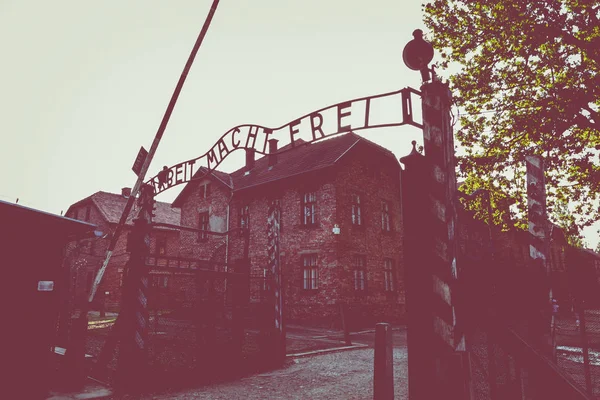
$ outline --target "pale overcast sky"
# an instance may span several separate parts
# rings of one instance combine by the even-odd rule
[[[93,2],[82,0],[0,0],[0,105],[2,125],[0,198],[58,214],[74,203],[100,190],[119,193],[121,187],[133,186],[136,177],[130,169],[140,146],[149,149],[179,76],[207,14],[212,0],[106,0]],[[420,0],[221,0],[149,171],[151,177],[165,166],[203,155],[224,132],[237,125],[249,123],[277,127],[319,108],[354,98],[392,91],[408,86],[419,89],[420,75],[406,68],[402,60],[402,50],[416,28],[423,28]],[[422,141],[422,133],[411,126],[384,130],[360,131],[363,136],[392,150],[399,158],[409,152],[411,139]],[[242,166],[244,152],[233,153],[219,168],[229,172]],[[160,201],[172,201],[183,185],[159,195]],[[402,112],[392,108],[378,111],[393,114]]]

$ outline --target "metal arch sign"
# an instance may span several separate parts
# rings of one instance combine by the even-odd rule
[[[165,168],[146,182],[154,187],[154,193],[157,194],[177,185],[189,182],[202,167],[206,168],[208,173],[216,168],[231,152],[241,149],[252,149],[260,154],[267,155],[268,140],[277,139],[284,145],[291,144],[290,150],[295,147],[295,142],[301,139],[309,143],[328,137],[347,132],[368,129],[399,126],[407,124],[422,128],[422,124],[414,121],[412,106],[412,95],[421,95],[420,91],[410,88],[395,91],[351,100],[339,103],[314,111],[277,128],[270,128],[258,125],[249,124],[236,126],[225,133],[206,153],[199,157],[179,163],[169,168]],[[377,102],[401,100],[402,114],[401,120],[379,120],[373,117],[372,108]],[[356,122],[357,116],[361,123],[356,126],[349,120],[352,116]]]

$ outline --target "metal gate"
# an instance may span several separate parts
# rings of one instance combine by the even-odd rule
[[[148,313],[146,365],[141,365],[139,371],[129,371],[125,377],[118,367],[122,338],[126,334],[119,316],[114,324],[88,330],[86,352],[95,360],[92,376],[112,384],[119,390],[122,381],[129,381],[131,375],[144,374],[143,392],[195,384],[202,384],[266,368],[273,365],[273,332],[272,313],[274,309],[275,287],[272,273],[268,271],[262,274],[251,274],[249,259],[245,256],[227,264],[222,246],[215,250],[212,257],[208,260],[190,258],[152,255],[145,258],[145,267],[148,273],[147,309]],[[247,247],[248,234],[231,236],[230,246]]]

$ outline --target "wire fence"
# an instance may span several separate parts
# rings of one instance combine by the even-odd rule
[[[271,333],[269,275],[254,276],[233,272],[197,270],[179,274],[170,274],[166,283],[162,275],[151,276],[148,300],[147,383],[145,390],[151,391],[196,384],[203,384],[271,367]],[[116,314],[107,313],[103,318],[93,314],[85,336],[85,352],[87,356],[87,368],[91,376],[113,385],[118,385],[116,378],[119,374],[119,327]]]
[[[463,215],[461,259],[462,271],[462,287],[465,302],[458,317],[467,322],[467,348],[470,357],[471,385],[474,399],[576,399],[599,398],[600,394],[600,309],[594,307],[592,291],[582,292],[580,282],[591,280],[583,277],[586,272],[579,260],[572,257],[572,249],[566,249],[561,265],[549,263],[550,268],[563,268],[563,273],[548,277],[543,267],[529,260],[528,243],[511,242],[499,232],[491,232],[488,227]],[[561,301],[551,302],[548,298],[550,286]]]
[[[587,392],[600,398],[600,309],[586,309],[578,307],[564,307],[567,309],[559,310],[555,317],[554,333],[556,345],[556,363],[564,371],[580,386],[585,388]]]

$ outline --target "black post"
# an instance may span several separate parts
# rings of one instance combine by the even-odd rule
[[[447,84],[435,81],[422,85],[423,132],[425,156],[421,156],[414,147],[410,155],[401,159],[407,168],[402,174],[404,222],[404,247],[408,328],[409,374],[409,395],[411,399],[450,398],[470,398],[471,392],[465,334],[466,330],[464,299],[461,304],[460,289],[462,270],[457,263],[456,231],[457,227],[456,203],[457,199],[454,149],[452,128],[450,118],[451,95]]]
[[[588,342],[587,338],[586,325],[585,308],[580,304],[578,304],[578,312],[580,323],[580,327],[581,343],[583,355],[584,372],[586,385],[586,388],[589,394],[593,396],[591,377]]]
[[[155,293],[155,310],[154,315],[155,319],[154,324],[154,331],[157,332],[159,331],[159,313],[161,304],[160,301],[160,279],[156,282]]]
[[[412,141],[413,148],[410,154],[400,159],[406,168],[401,173],[403,218],[404,228],[403,246],[405,265],[405,295],[407,319],[408,368],[409,388],[409,396],[410,400],[430,399],[434,398],[431,383],[434,375],[432,350],[433,334],[433,325],[431,313],[431,295],[432,281],[429,261],[431,250],[427,245],[427,231],[429,227],[428,192],[428,182],[429,168],[425,158],[416,149],[416,141]]]
[[[392,329],[391,325],[387,323],[377,323],[375,331],[375,348],[374,371],[374,400],[394,400],[393,370],[393,352]]]
[[[491,285],[487,288],[490,292],[491,300],[490,305],[492,308],[496,306],[495,291],[496,268],[495,245],[493,231],[493,214],[490,190],[484,191],[487,211],[488,224],[489,246],[488,250],[489,256],[489,261],[488,272],[490,276],[490,281]],[[496,400],[498,393],[497,376],[498,374],[496,360],[496,347],[494,343],[494,338],[488,333],[486,342],[487,346],[488,364],[488,380],[490,392],[490,400]],[[495,310],[495,316],[501,315],[501,310]]]
[[[150,229],[154,208],[154,190],[152,186],[145,184],[141,190],[139,199],[140,209],[138,216],[134,221],[134,225],[128,246],[130,251],[130,256],[126,271],[123,294],[123,307],[127,317],[123,325],[122,336],[120,342],[116,382],[116,389],[121,392],[140,392],[146,383],[148,325],[149,321],[148,310],[148,275],[146,267],[146,259],[149,254],[150,238]]]
[[[102,295],[100,301],[100,305],[99,316],[100,318],[104,318],[106,315],[106,296],[105,292],[102,292]]]
[[[79,317],[71,319],[70,338],[68,346],[66,350],[65,357],[66,373],[64,377],[67,381],[69,386],[73,388],[79,388],[83,386],[86,377],[85,358],[85,344],[88,326],[87,315],[81,314]]]
[[[229,278],[229,284],[228,289],[231,290],[232,302],[232,342],[233,347],[232,349],[234,362],[239,366],[241,366],[241,362],[243,358],[244,328],[243,319],[243,312],[242,308],[245,296],[244,289],[246,282],[238,277],[233,279]],[[236,267],[235,272],[239,274],[238,264]]]
[[[488,332],[486,336],[486,342],[488,362],[488,381],[490,396],[490,400],[497,400],[497,378],[496,357],[496,353],[492,335]]]
[[[345,344],[348,346],[352,345],[349,328],[348,324],[346,320],[346,314],[347,308],[346,303],[342,302],[340,303],[339,304],[340,312],[342,327],[344,335]]]

